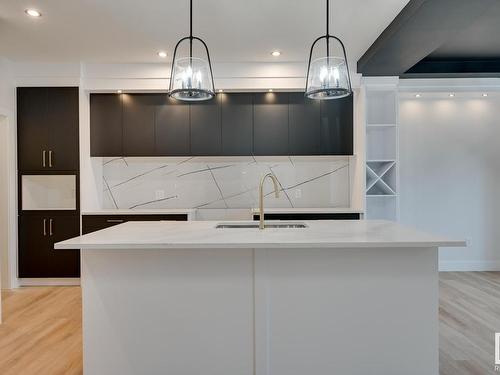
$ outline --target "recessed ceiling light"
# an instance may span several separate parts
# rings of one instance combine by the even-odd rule
[[[117,93],[120,94],[122,93],[122,90],[117,90]]]
[[[416,98],[420,98],[421,96],[421,94],[416,94],[415,96]]]
[[[277,57],[281,55],[281,52],[277,50],[273,51],[271,53],[272,56]]]
[[[455,94],[454,93],[450,93],[449,96],[450,97],[455,97]]]
[[[25,13],[28,15],[32,17],[41,17],[41,13],[35,9],[27,9],[26,8]]]
[[[273,89],[269,89],[268,92],[273,92]]]
[[[160,51],[157,53],[160,58],[165,58],[167,57],[167,53],[164,51]]]
[[[487,97],[489,95],[487,93],[483,93],[482,95],[483,97]]]

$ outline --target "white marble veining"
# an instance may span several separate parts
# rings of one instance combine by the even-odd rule
[[[113,158],[103,158],[103,209],[150,209],[179,208],[250,209],[258,204],[258,184],[262,175],[273,172],[280,182],[282,194],[279,199],[267,199],[266,206],[287,208],[308,207],[350,207],[350,198],[349,157],[293,157],[208,157]],[[265,190],[266,194],[271,193],[271,185],[266,185]]]
[[[130,222],[54,244],[56,249],[69,249],[73,248],[88,249],[158,249],[181,248],[365,248],[388,247],[415,247],[466,246],[465,241],[449,239],[420,232],[393,222],[383,221],[366,221],[303,221],[308,227],[301,229],[215,229],[217,222],[213,221],[172,222],[165,221],[157,222]]]

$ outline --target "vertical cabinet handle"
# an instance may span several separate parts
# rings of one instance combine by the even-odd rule
[[[43,235],[45,236],[47,235],[46,220],[44,217],[43,222]]]
[[[53,166],[52,158],[53,152],[52,150],[49,150],[48,154],[49,156],[49,167],[52,168]]]
[[[49,219],[49,235],[52,236],[53,234],[53,219]]]
[[[42,153],[42,165],[45,169],[46,165],[46,150],[43,150]]]

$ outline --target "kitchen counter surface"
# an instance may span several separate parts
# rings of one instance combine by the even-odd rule
[[[268,228],[261,230],[257,228],[219,229],[214,228],[220,222],[212,221],[171,222],[164,221],[154,222],[129,222],[54,244],[56,249],[99,249],[103,250],[122,249],[217,248],[364,248],[391,247],[462,247],[466,245],[465,241],[455,240],[429,234],[392,222],[362,220],[364,221],[299,221],[306,224],[308,228],[296,229],[282,228],[278,229]]]

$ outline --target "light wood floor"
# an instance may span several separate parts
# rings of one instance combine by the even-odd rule
[[[23,288],[12,291],[2,291],[4,324],[0,325],[0,375],[45,375],[82,374],[81,296],[80,289],[76,287],[40,287],[38,288]],[[494,332],[500,332],[500,272],[466,272],[462,273],[441,273],[440,278],[440,375],[477,375],[494,374]],[[418,358],[413,365],[418,366]]]
[[[82,340],[81,309],[81,293],[79,287],[32,287],[6,291],[2,291],[3,324],[0,325],[0,375],[43,375],[82,374]]]

